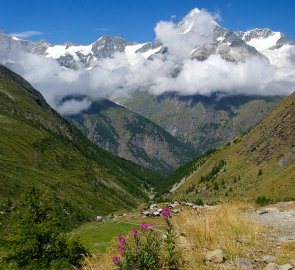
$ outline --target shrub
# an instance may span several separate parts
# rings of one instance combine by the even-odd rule
[[[81,267],[84,256],[88,253],[78,239],[68,239],[65,234],[60,233],[59,220],[47,201],[43,199],[38,188],[33,187],[29,193],[25,197],[21,204],[12,212],[10,217],[11,221],[9,224],[7,233],[4,237],[8,252],[5,261],[11,265],[15,265],[15,269],[72,269],[73,266],[77,267]]]
[[[120,252],[121,256],[113,256],[112,260],[118,270],[157,270],[161,269],[176,270],[180,269],[179,254],[176,250],[176,235],[171,220],[171,216],[168,209],[163,209],[162,214],[166,223],[166,231],[164,239],[154,228],[154,225],[145,223],[141,223],[140,230],[132,230],[131,234],[132,238],[130,244],[124,236],[119,236],[117,250]]]
[[[258,196],[256,199],[256,203],[261,206],[263,206],[271,202],[271,199],[264,196]]]

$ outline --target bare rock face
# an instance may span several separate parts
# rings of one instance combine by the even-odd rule
[[[218,249],[211,251],[206,254],[206,260],[216,263],[220,263],[223,262],[224,258],[224,254],[222,250]]]

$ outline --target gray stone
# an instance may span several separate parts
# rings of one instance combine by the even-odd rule
[[[254,265],[252,261],[250,259],[246,258],[237,258],[233,260],[235,261],[234,262],[235,266],[240,268],[241,269],[254,269]]]
[[[272,262],[268,263],[264,269],[265,270],[278,270],[279,269],[278,265]]]
[[[276,264],[271,262],[269,263],[268,263],[264,269],[265,270],[278,270],[279,268],[280,267]]]
[[[268,210],[259,210],[256,212],[260,215],[267,214],[268,212]]]
[[[156,211],[154,213],[153,211],[153,216],[157,217],[160,216],[160,212]]]
[[[222,250],[218,249],[211,251],[206,254],[206,260],[211,261],[215,263],[221,263],[224,259],[224,254]]]
[[[96,221],[98,222],[102,222],[104,218],[101,216],[96,216]]]
[[[277,269],[282,270],[293,270],[293,268],[291,264],[287,264],[279,266],[279,268]]]
[[[175,213],[179,213],[180,211],[180,209],[173,209],[172,212]]]
[[[275,261],[276,259],[276,257],[271,255],[266,255],[262,257],[262,261],[266,263],[271,263]]]

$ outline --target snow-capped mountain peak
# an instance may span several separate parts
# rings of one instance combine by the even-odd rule
[[[177,24],[177,28],[184,34],[187,34],[193,32],[205,32],[202,34],[206,34],[205,31],[209,32],[213,31],[216,26],[218,26],[218,22],[214,21],[212,17],[208,12],[199,10],[198,8],[194,8]]]
[[[237,36],[238,36],[242,39],[249,45],[254,47],[259,51],[263,51],[271,49],[278,49],[283,46],[289,44],[294,45],[294,41],[293,43],[287,36],[280,32],[275,32],[268,28],[258,29],[260,28],[256,28],[245,32],[235,32]]]

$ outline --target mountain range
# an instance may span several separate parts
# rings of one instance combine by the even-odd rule
[[[2,31],[0,34],[0,49],[11,51],[17,49],[51,58],[56,59],[60,65],[69,68],[82,68],[91,69],[102,59],[113,57],[115,53],[124,53],[126,58],[132,63],[136,55],[140,55],[146,59],[151,59],[157,54],[166,55],[169,49],[161,40],[155,40],[151,42],[141,43],[131,42],[117,36],[102,36],[96,41],[88,45],[76,45],[70,42],[67,42],[61,45],[55,45],[51,44],[45,40],[34,42],[27,40],[23,40],[9,35]],[[206,25],[206,32],[201,32],[201,35],[210,35],[207,43],[192,50],[190,57],[201,61],[206,59],[213,54],[218,54],[226,60],[235,62],[242,61],[251,56],[267,57],[272,63],[277,64],[276,59],[276,55],[280,53],[281,62],[286,57],[284,53],[288,47],[295,46],[295,43],[284,34],[267,28],[261,29],[256,28],[247,32],[239,31],[234,31],[224,28],[212,20]],[[200,23],[198,19],[200,12],[196,7],[187,14],[176,26],[177,30],[185,36],[189,37],[195,35],[200,34]]]
[[[262,92],[254,87],[241,91],[238,86],[232,90],[218,89],[199,91],[184,89],[184,92],[173,88],[170,84],[160,91],[152,89],[155,84],[161,85],[163,77],[148,85],[143,84],[145,74],[151,72],[148,76],[150,82],[161,70],[167,67],[168,79],[178,78],[185,67],[186,61],[205,63],[208,59],[218,56],[227,63],[242,64],[251,59],[260,59],[265,63],[270,63],[273,68],[293,67],[291,52],[295,50],[295,44],[285,34],[267,29],[254,29],[246,32],[229,30],[221,26],[212,17],[203,19],[207,14],[196,8],[192,10],[170,30],[182,40],[175,39],[174,46],[158,37],[152,41],[144,43],[131,42],[116,36],[103,36],[89,45],[76,45],[70,42],[60,45],[54,45],[44,40],[34,42],[14,37],[0,31],[0,54],[2,63],[14,70],[21,72],[26,70],[26,65],[19,70],[14,55],[19,51],[54,60],[63,69],[55,71],[77,71],[78,77],[82,77],[93,71],[98,70],[88,81],[97,81],[99,75],[107,71],[109,80],[117,82],[116,86],[104,84],[106,80],[99,81],[97,88],[90,90],[82,83],[79,90],[70,93],[62,94],[63,86],[50,103],[56,109],[60,108],[55,103],[61,104],[79,92],[79,96],[85,96],[90,101],[88,106],[75,113],[61,113],[72,122],[91,140],[106,150],[144,166],[166,173],[192,159],[199,153],[203,153],[212,148],[218,147],[230,141],[236,136],[245,132],[256,124],[281,101],[282,95],[277,92]],[[48,87],[48,82],[35,83],[46,98],[53,89],[41,89]],[[110,92],[106,99],[98,99],[105,88]],[[133,80],[137,75],[139,81],[135,86],[127,80]],[[29,71],[24,71],[29,81],[32,77]],[[230,79],[225,76],[225,88]],[[156,64],[149,69],[144,69],[152,63]],[[155,68],[158,63],[161,63],[159,71]],[[275,89],[278,86],[274,83],[269,85]],[[211,81],[210,73],[206,80]],[[105,65],[107,70],[101,70]],[[230,66],[234,72],[235,66]],[[132,68],[134,73],[128,73]],[[54,73],[54,78],[60,76]],[[111,92],[116,87],[118,91]]]

